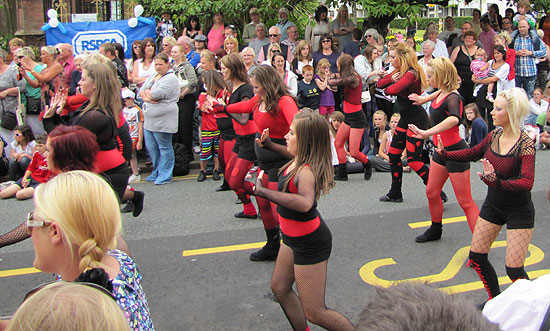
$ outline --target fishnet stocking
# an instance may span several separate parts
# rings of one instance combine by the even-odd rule
[[[471,245],[471,251],[478,253],[488,253],[490,249],[491,245],[496,238],[502,226],[497,225],[489,222],[483,219],[484,218],[479,218],[476,224],[473,235]]]
[[[9,232],[0,236],[0,248],[3,247],[11,245],[22,241],[28,238],[30,238],[30,236],[27,229],[26,223],[22,223],[22,224],[15,228]]]
[[[517,229],[513,230],[507,230],[507,241],[506,262],[506,266],[514,268],[523,267],[527,252],[529,244],[531,240],[533,233],[533,229]]]

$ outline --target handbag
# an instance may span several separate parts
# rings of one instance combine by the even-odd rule
[[[361,94],[361,103],[366,103],[371,101],[371,94],[369,89],[365,90],[367,91],[362,91]]]
[[[4,101],[3,99],[2,101],[2,106],[3,110],[0,116],[0,125],[1,127],[10,131],[14,130],[17,125],[17,121],[15,113],[5,110]]]
[[[177,72],[176,77],[177,77],[179,82],[179,86],[180,90],[184,87],[188,85],[189,83],[189,81],[185,75],[185,70],[184,70],[180,73],[181,72]],[[182,74],[183,72],[183,76],[182,78]]]

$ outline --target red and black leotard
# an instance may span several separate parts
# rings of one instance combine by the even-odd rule
[[[233,119],[233,125],[236,135],[236,143],[232,151],[239,156],[237,157],[250,161],[256,161],[256,156],[254,150],[254,142],[256,131],[256,125],[253,119],[253,114],[251,113],[248,121],[244,126]],[[227,104],[234,104],[239,102],[244,98],[252,99],[254,95],[253,89],[250,85],[245,83],[240,86],[230,95]]]

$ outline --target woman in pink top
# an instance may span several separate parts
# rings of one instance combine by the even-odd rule
[[[208,49],[213,52],[214,52],[222,47],[225,38],[224,33],[224,29],[223,15],[220,11],[214,14],[214,23],[207,35],[208,39]]]

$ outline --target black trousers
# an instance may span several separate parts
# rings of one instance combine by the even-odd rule
[[[179,99],[178,104],[178,130],[173,136],[173,143],[182,143],[185,147],[185,153],[193,158],[192,146],[193,132],[193,114],[195,110],[195,97],[191,94],[187,94],[183,99]]]

